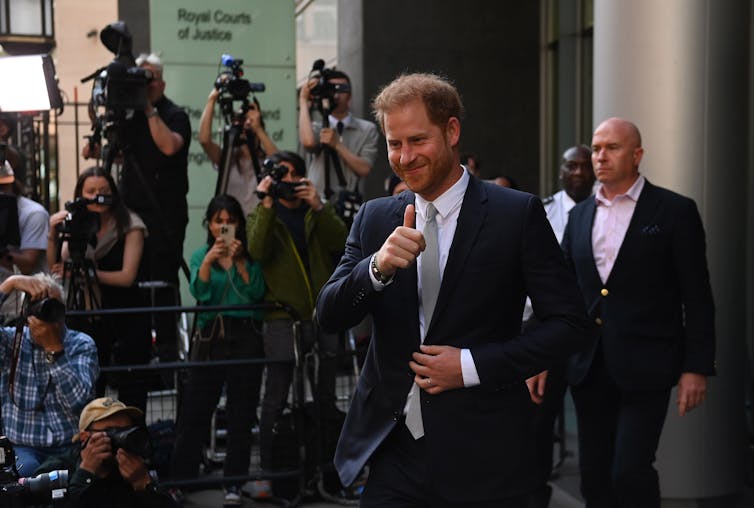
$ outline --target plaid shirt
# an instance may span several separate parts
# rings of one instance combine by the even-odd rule
[[[71,443],[71,439],[78,431],[78,423],[80,412],[93,395],[94,384],[99,372],[96,347],[92,338],[83,333],[63,328],[64,354],[50,364],[46,363],[44,350],[31,340],[28,327],[24,327],[14,387],[15,403],[11,400],[9,382],[12,358],[12,351],[15,328],[0,328],[0,399],[2,403],[2,417],[3,431],[12,443],[23,446],[38,447],[60,446]]]

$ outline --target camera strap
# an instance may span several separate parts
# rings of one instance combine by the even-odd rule
[[[15,382],[18,363],[20,358],[20,354],[23,337],[23,330],[25,325],[25,321],[24,317],[28,315],[29,305],[29,299],[25,292],[20,315],[17,320],[12,349],[11,369],[9,379],[9,394],[12,402],[16,406],[15,393]]]

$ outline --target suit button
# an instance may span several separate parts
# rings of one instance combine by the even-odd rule
[[[598,325],[602,325],[603,323],[603,321],[599,317],[595,319],[595,323]]]
[[[608,289],[604,288],[600,290],[600,292],[603,297],[604,297],[608,296],[609,292]]]

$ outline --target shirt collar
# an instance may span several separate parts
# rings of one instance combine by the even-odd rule
[[[628,198],[637,203],[638,200],[646,180],[641,173],[634,183],[625,193],[614,196],[613,200],[607,199],[603,191],[602,185],[599,186],[595,194],[595,198],[598,205],[603,205],[611,203],[620,197]]]
[[[343,123],[344,128],[349,128],[352,122],[352,116],[350,112],[347,116],[342,119],[339,119],[330,114],[328,120],[329,120],[330,128],[336,128],[337,124],[339,121]]]
[[[455,184],[432,202],[439,214],[443,219],[447,218],[455,209],[461,205],[470,179],[469,174],[465,168],[464,169],[461,176]],[[426,217],[426,212],[428,201],[416,193],[415,201],[416,211],[424,221]]]

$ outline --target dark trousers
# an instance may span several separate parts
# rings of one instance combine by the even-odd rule
[[[260,420],[260,458],[262,469],[272,469],[272,443],[274,426],[284,409],[289,393],[294,371],[293,329],[291,320],[268,320],[264,325],[264,353],[267,360],[275,360],[266,365],[265,389]],[[318,339],[321,359],[316,383],[318,400],[321,404],[335,407],[335,393],[337,334],[317,333],[312,321],[303,321],[301,325],[301,336],[302,346],[305,351],[309,350]]]
[[[542,403],[536,406],[533,413],[532,426],[534,430],[535,458],[535,472],[539,486],[537,491],[533,493],[530,502],[531,508],[547,508],[552,490],[548,482],[552,474],[553,465],[554,433],[554,424],[563,407],[563,401],[567,387],[565,375],[565,364],[561,363],[553,366],[549,369]]]
[[[606,508],[625,507],[660,508],[659,482],[657,472],[653,466],[656,451],[668,407],[670,389],[652,390],[627,390],[619,388],[606,370],[602,353],[599,348],[589,373],[583,383],[571,389],[577,413],[581,480],[581,491],[588,508]]]
[[[360,500],[360,508],[528,508],[526,496],[471,502],[467,501],[452,503],[440,498],[437,492],[437,482],[453,482],[454,478],[432,478],[429,472],[429,462],[427,458],[426,439],[415,440],[407,429],[404,418],[400,418],[399,422],[375,452],[369,462],[369,474],[365,488]],[[468,490],[473,491],[475,485],[468,485]]]
[[[176,299],[179,286],[179,274],[182,258],[177,250],[182,248],[185,232],[185,222],[182,226],[178,223],[164,225],[158,222],[159,218],[146,214],[140,214],[147,225],[150,233],[145,239],[145,247],[139,277],[139,281],[165,281],[175,287],[175,291],[171,288],[154,290],[154,307],[179,305],[180,301]],[[177,326],[177,313],[171,313],[161,312],[153,314],[153,322],[156,335],[156,343],[158,356],[162,362],[174,361],[178,359],[177,348],[178,335]],[[171,236],[165,236],[164,227],[170,228]]]
[[[258,402],[263,364],[259,364],[193,369],[189,375],[178,422],[177,434],[172,457],[171,474],[173,478],[197,478],[203,443],[207,440],[212,415],[218,403],[224,384],[226,388],[226,410],[227,434],[224,476],[248,475],[252,437],[251,430]],[[224,317],[226,338],[217,341],[212,345],[210,360],[218,360],[263,357],[260,323],[256,323],[249,319],[232,318]]]

